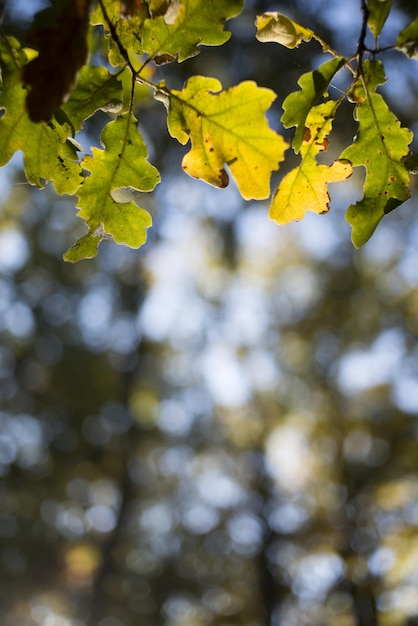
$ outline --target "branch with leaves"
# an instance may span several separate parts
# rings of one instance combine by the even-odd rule
[[[166,104],[168,133],[182,144],[192,143],[189,152],[184,156],[182,166],[189,175],[221,188],[228,186],[230,174],[244,199],[268,199],[272,173],[279,169],[289,146],[283,136],[271,129],[265,117],[277,94],[248,80],[224,91],[218,79],[192,75],[181,90],[170,89],[165,82],[152,80],[162,63],[181,63],[199,53],[199,45],[223,45],[230,37],[224,22],[237,17],[243,9],[243,0],[131,0],[123,2],[116,0],[51,0],[51,6],[37,14],[29,37],[30,47],[25,48],[14,38],[0,35],[1,98],[0,139],[0,166],[5,165],[16,151],[22,150],[27,181],[41,188],[50,181],[58,194],[76,194],[79,214],[89,230],[64,256],[71,262],[94,257],[102,240],[109,237],[136,249],[143,244],[152,221],[149,213],[117,191],[124,188],[150,193],[161,179],[157,169],[148,162],[148,152],[134,113],[135,91],[139,84],[153,91],[155,99]],[[382,217],[407,200],[410,171],[416,167],[417,158],[409,149],[414,135],[401,124],[377,90],[386,80],[382,61],[376,58],[389,48],[378,48],[380,33],[391,12],[391,0],[360,0],[362,27],[352,57],[346,59],[313,32],[280,13],[266,13],[256,18],[256,38],[262,42],[273,42],[292,49],[315,38],[328,59],[314,71],[303,74],[298,81],[300,89],[284,98],[282,121],[284,128],[295,128],[292,149],[301,158],[298,166],[284,176],[272,195],[270,217],[281,225],[302,218],[308,210],[322,215],[330,208],[328,184],[346,180],[356,166],[365,168],[364,197],[346,210],[354,245],[361,246],[370,238]],[[326,152],[333,124],[343,101],[351,101],[358,127],[356,138],[330,165],[318,162],[318,155]],[[101,134],[102,149],[93,148],[90,156],[78,141],[85,121],[99,110],[106,111],[111,118]],[[401,31],[393,47],[410,57],[418,59],[418,18]],[[328,88],[337,73],[347,69],[352,77],[345,91],[336,101],[329,96]],[[374,49],[365,46],[368,30],[374,38]],[[103,57],[102,65],[93,64],[100,53]]]

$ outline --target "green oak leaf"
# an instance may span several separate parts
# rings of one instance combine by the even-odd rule
[[[64,259],[74,262],[83,258],[95,256],[100,241],[109,236],[117,243],[123,243],[133,248],[139,248],[146,240],[146,231],[152,222],[151,217],[147,211],[139,207],[132,200],[125,202],[115,199],[117,190],[124,188],[140,191],[152,191],[160,180],[159,173],[147,160],[147,148],[138,130],[135,116],[128,114],[124,114],[105,126],[100,139],[106,150],[92,148],[93,156],[87,155],[81,163],[90,173],[81,187],[78,196],[78,216],[85,220],[90,232],[79,241],[65,254]]]
[[[199,53],[198,45],[223,45],[230,37],[231,33],[223,28],[225,20],[235,17],[241,12],[244,4],[243,0],[218,0],[214,1],[202,0],[180,0],[175,14],[171,15],[170,11],[163,16],[146,20],[144,24],[143,35],[143,50],[151,57],[166,55],[177,58],[180,62]]]
[[[390,12],[392,4],[392,0],[368,0],[367,3],[368,16],[367,23],[369,28],[375,39],[378,38]]]
[[[302,144],[305,131],[305,120],[310,110],[326,92],[333,77],[346,62],[346,58],[336,57],[325,63],[316,70],[303,74],[298,81],[301,91],[293,92],[286,97],[282,105],[284,110],[281,120],[285,128],[296,127],[295,135],[292,144],[295,153],[298,153]]]
[[[74,263],[81,260],[94,258],[97,254],[99,245],[103,239],[103,235],[89,232],[74,243],[74,244],[64,255],[63,260]]]
[[[61,107],[63,111],[72,124],[74,134],[80,131],[83,127],[84,121],[94,114],[99,109],[109,111],[109,110],[116,111],[122,107],[123,96],[121,83],[116,76],[111,74],[106,68],[99,66],[83,66],[79,72],[77,82],[67,102]]]
[[[329,209],[329,202],[328,183],[346,180],[352,173],[352,166],[346,161],[337,160],[332,165],[318,164],[316,158],[319,153],[325,151],[328,145],[328,136],[331,131],[333,121],[337,107],[335,101],[328,101],[312,108],[306,119],[306,127],[300,150],[302,160],[299,166],[290,171],[281,181],[274,195],[270,208],[270,218],[279,224],[283,224],[302,219],[308,210],[319,214],[326,213]]]
[[[398,48],[408,56],[414,59],[418,59],[418,17],[401,31],[396,42],[396,47]]]
[[[27,179],[30,184],[43,188],[50,180],[59,194],[74,194],[82,181],[81,172],[76,146],[67,140],[72,131],[69,123],[59,124],[53,117],[49,123],[30,121],[26,109],[27,90],[21,85],[20,70],[27,61],[27,57],[16,40],[8,37],[0,41],[0,63],[3,81],[3,86],[0,106],[6,111],[0,119],[0,166],[5,165],[16,151],[23,151],[24,167]]]
[[[403,159],[408,156],[413,134],[408,129],[402,128],[399,121],[381,96],[370,89],[364,81],[364,96],[358,100],[355,111],[355,118],[359,124],[358,133],[353,144],[344,150],[339,159],[348,159],[355,166],[363,166],[366,170],[363,199],[348,208],[346,218],[352,227],[352,241],[358,248],[368,241],[382,218],[410,197],[409,184],[409,173]],[[364,66],[367,73],[368,64]]]
[[[222,188],[228,186],[229,178],[223,166],[227,164],[242,196],[246,199],[256,198],[260,199],[268,197],[270,193],[270,180],[272,171],[277,170],[287,147],[285,140],[270,128],[264,114],[275,98],[274,92],[268,89],[258,87],[253,81],[247,81],[224,91],[220,82],[213,78],[194,76],[188,80],[183,90],[170,92],[168,120],[168,131],[184,145],[191,139],[192,147],[183,159],[182,166],[187,173],[196,178],[200,178],[213,185]]]

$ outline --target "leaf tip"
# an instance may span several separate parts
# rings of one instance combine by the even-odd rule
[[[64,261],[72,263],[75,263],[81,260],[94,258],[97,254],[99,245],[103,239],[103,236],[96,234],[97,228],[95,233],[90,232],[74,243],[66,252],[63,256]]]

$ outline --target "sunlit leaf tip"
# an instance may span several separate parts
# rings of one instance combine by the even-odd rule
[[[63,255],[63,259],[68,262],[74,263],[81,260],[94,258],[97,254],[99,245],[103,239],[103,237],[94,235],[93,233],[88,233],[82,237]]]
[[[370,30],[376,40],[378,38],[390,12],[392,4],[392,0],[367,0],[367,8],[368,12],[367,23]]]

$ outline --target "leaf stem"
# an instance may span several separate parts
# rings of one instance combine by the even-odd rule
[[[139,83],[143,84],[149,87],[155,91],[164,93],[166,95],[171,97],[172,93],[171,90],[164,85],[154,83],[140,75],[140,73],[145,66],[146,66],[148,61],[153,60],[150,58],[138,71],[134,77],[134,80]]]
[[[140,74],[144,69],[153,59],[153,57],[148,57],[143,63],[140,67],[137,72],[138,77]]]

